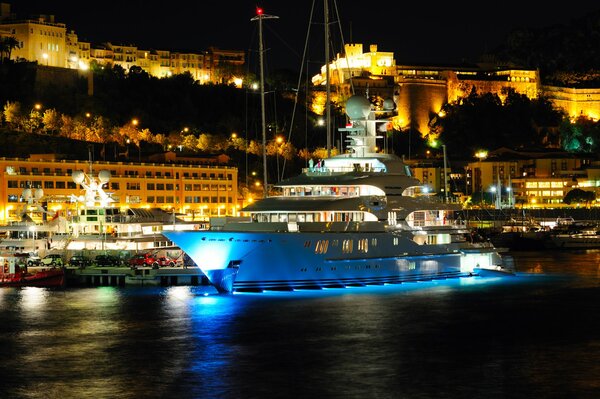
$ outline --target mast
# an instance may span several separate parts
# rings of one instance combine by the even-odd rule
[[[326,129],[327,147],[327,157],[330,158],[331,156],[331,122],[330,99],[330,77],[329,54],[329,19],[328,0],[324,0],[324,24],[325,46],[325,59],[326,89],[326,102],[325,106],[326,110],[326,121],[327,125]]]
[[[446,145],[442,145],[443,151],[443,157],[444,165],[443,163],[444,183],[444,188],[445,202],[447,203],[449,202],[448,187],[448,182],[447,175],[448,177],[447,170],[447,162],[446,149]]]
[[[265,104],[264,75],[264,66],[263,55],[264,51],[263,46],[262,19],[276,19],[280,17],[264,14],[262,8],[257,8],[256,11],[257,15],[250,20],[253,21],[258,21],[259,29],[259,52],[260,74],[261,109],[262,129],[263,166],[263,197],[266,198],[268,194],[267,162],[266,149],[266,127]]]

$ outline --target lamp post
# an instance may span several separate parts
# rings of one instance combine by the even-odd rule
[[[275,140],[276,146],[276,156],[277,176],[277,180],[279,183],[280,179],[279,158],[280,146],[284,141],[283,137],[279,136],[277,136]]]
[[[479,150],[475,155],[479,160],[479,182],[480,186],[481,202],[481,206],[483,203],[483,183],[482,164],[482,160],[483,160],[487,158],[487,151],[483,150]]]

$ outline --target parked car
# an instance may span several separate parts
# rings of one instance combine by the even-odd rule
[[[40,264],[43,266],[62,267],[64,264],[62,257],[58,254],[48,254],[42,258]]]
[[[153,254],[149,253],[145,253],[141,254],[137,254],[133,256],[129,259],[129,266],[142,266],[153,267],[157,268],[159,265],[157,258]]]
[[[34,252],[28,252],[26,253],[16,253],[15,255],[18,259],[17,263],[21,265],[34,266],[38,266],[41,262],[41,258]]]
[[[157,258],[158,265],[161,267],[173,267],[177,264],[177,260],[169,257],[167,256],[163,256]]]
[[[119,258],[113,255],[104,254],[100,254],[95,257],[95,259],[94,263],[98,266],[104,267],[119,266],[121,263]]]
[[[69,263],[69,265],[74,267],[78,267],[82,268],[91,265],[91,260],[87,258],[82,255],[74,255],[70,258]]]

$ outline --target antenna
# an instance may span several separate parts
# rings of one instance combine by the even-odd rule
[[[331,156],[331,121],[330,98],[330,77],[329,54],[329,19],[328,0],[324,0],[324,17],[325,52],[325,62],[326,70],[325,68],[326,80],[326,117],[327,125],[326,129],[327,141],[327,157],[330,158]]]

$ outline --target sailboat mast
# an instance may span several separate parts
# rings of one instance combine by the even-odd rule
[[[262,127],[262,137],[263,159],[263,197],[266,198],[268,194],[267,162],[266,149],[266,127],[265,104],[264,75],[264,57],[262,21],[264,19],[275,19],[279,17],[264,14],[262,8],[256,8],[257,15],[250,20],[254,21],[258,20],[259,28],[259,54],[260,76],[261,111]]]
[[[327,157],[330,158],[331,156],[331,121],[330,98],[330,83],[329,46],[329,19],[328,0],[324,0],[324,24],[325,46],[325,58],[326,90],[326,102],[325,106],[326,110],[326,124],[327,146]]]

